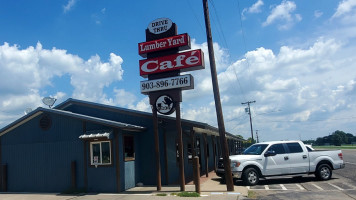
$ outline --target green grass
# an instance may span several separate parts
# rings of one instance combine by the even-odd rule
[[[248,191],[248,196],[247,197],[251,199],[256,199],[257,197],[257,196],[256,192],[249,190]]]
[[[172,193],[169,195],[173,196],[186,197],[200,197],[200,194],[195,192],[182,192],[178,193]]]
[[[165,193],[160,193],[156,194],[156,196],[167,196],[167,194]]]

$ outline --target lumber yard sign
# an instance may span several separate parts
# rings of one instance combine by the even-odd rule
[[[160,51],[172,48],[179,48],[180,51],[190,49],[190,38],[187,33],[179,35],[178,35],[161,39],[152,41],[144,42],[138,44],[139,54],[140,55],[145,58],[147,57],[147,53],[158,51]]]

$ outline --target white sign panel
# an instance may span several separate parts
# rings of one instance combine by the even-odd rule
[[[173,89],[180,88],[184,90],[193,89],[194,89],[194,81],[193,77],[189,74],[187,75],[177,76],[173,77],[158,79],[153,80],[143,81],[140,82],[141,88],[141,93],[145,94],[147,93],[156,91]]]
[[[171,28],[173,23],[172,22],[169,18],[160,18],[150,22],[150,24],[148,26],[149,31],[154,34],[159,34],[163,33],[167,31]]]

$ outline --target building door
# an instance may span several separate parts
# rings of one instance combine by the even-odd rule
[[[135,157],[134,140],[134,136],[128,135],[124,135],[123,137],[124,155],[125,171],[124,175],[125,179],[125,190],[135,187],[136,183],[135,178]]]

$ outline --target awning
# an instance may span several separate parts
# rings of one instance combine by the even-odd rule
[[[112,137],[112,131],[104,130],[96,130],[92,131],[88,131],[84,134],[79,136],[79,139],[84,139],[82,140],[89,139],[111,139]]]

